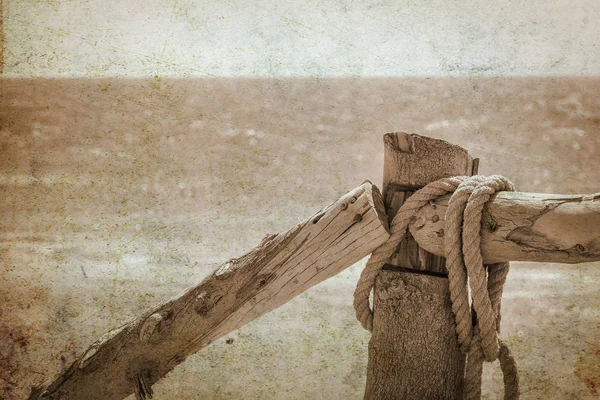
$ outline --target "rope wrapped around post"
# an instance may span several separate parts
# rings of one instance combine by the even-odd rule
[[[370,306],[369,298],[379,271],[395,251],[405,236],[412,217],[425,205],[436,198],[452,192],[445,217],[447,230],[444,240],[444,248],[448,273],[450,297],[455,318],[458,343],[462,352],[467,355],[464,396],[468,400],[480,399],[483,362],[499,359],[504,378],[504,400],[515,400],[519,399],[519,385],[516,364],[506,344],[499,339],[501,308],[501,298],[509,267],[508,263],[484,265],[480,247],[480,234],[483,206],[496,191],[514,191],[514,186],[509,180],[499,175],[485,176],[476,175],[445,178],[432,182],[410,196],[398,211],[391,224],[389,240],[374,251],[361,275],[354,293],[354,306],[357,318],[365,329],[373,331],[373,313]],[[472,307],[469,303],[469,285],[471,289]],[[477,323],[473,326],[473,309],[475,313]]]

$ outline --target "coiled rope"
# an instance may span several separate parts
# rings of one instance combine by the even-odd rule
[[[449,282],[450,295],[460,349],[467,357],[465,376],[464,398],[468,400],[480,399],[483,362],[499,359],[504,379],[504,400],[519,400],[519,384],[516,364],[506,344],[499,339],[501,311],[501,298],[509,267],[508,263],[489,264],[484,266],[480,248],[481,242],[480,234],[483,206],[496,191],[514,191],[513,183],[500,175],[478,176],[460,176],[441,179],[427,185],[410,196],[401,207],[391,223],[389,240],[373,252],[359,279],[354,295],[354,306],[357,318],[365,329],[373,331],[373,314],[368,300],[379,271],[394,253],[406,234],[411,218],[424,206],[438,197],[448,193],[452,193],[445,216],[445,229],[444,246]],[[469,286],[471,290],[472,308],[469,302]],[[475,313],[477,323],[473,326],[473,309]]]

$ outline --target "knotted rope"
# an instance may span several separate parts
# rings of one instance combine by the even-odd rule
[[[484,265],[480,247],[481,243],[480,233],[483,208],[491,195],[498,191],[513,191],[515,186],[509,180],[501,176],[460,176],[441,179],[427,185],[410,196],[399,210],[391,223],[389,240],[373,252],[359,279],[354,295],[354,306],[357,318],[365,329],[373,331],[373,314],[368,300],[379,271],[394,253],[405,236],[412,217],[425,205],[440,196],[453,192],[446,211],[444,248],[449,281],[450,295],[460,349],[467,357],[464,397],[468,400],[480,399],[483,362],[499,359],[504,378],[504,400],[515,400],[519,398],[519,385],[516,364],[506,344],[499,339],[501,298],[509,267],[508,263]],[[469,303],[469,285],[471,289],[472,309]],[[473,328],[473,307],[476,317],[476,324]]]

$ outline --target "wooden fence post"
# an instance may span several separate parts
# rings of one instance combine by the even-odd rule
[[[465,356],[461,353],[457,343],[454,319],[451,309],[447,276],[443,257],[432,254],[419,247],[410,234],[402,243],[377,278],[374,291],[374,320],[372,336],[370,341],[365,399],[373,400],[408,399],[458,399],[462,397]],[[384,136],[384,166],[383,195],[388,217],[390,221],[407,198],[415,191],[427,184],[440,178],[458,175],[472,175],[477,173],[478,160],[473,160],[465,149],[441,140],[402,133],[391,133]],[[443,229],[436,233],[442,237]]]

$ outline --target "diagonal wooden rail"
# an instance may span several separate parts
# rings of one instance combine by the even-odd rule
[[[265,237],[260,245],[240,258],[229,260],[199,284],[125,325],[106,334],[81,354],[77,360],[50,384],[33,390],[29,399],[52,399],[121,400],[134,392],[139,399],[152,398],[152,385],[185,359],[220,337],[282,305],[309,288],[345,269],[369,254],[389,238],[388,226],[380,191],[367,181],[308,219],[286,232]]]

